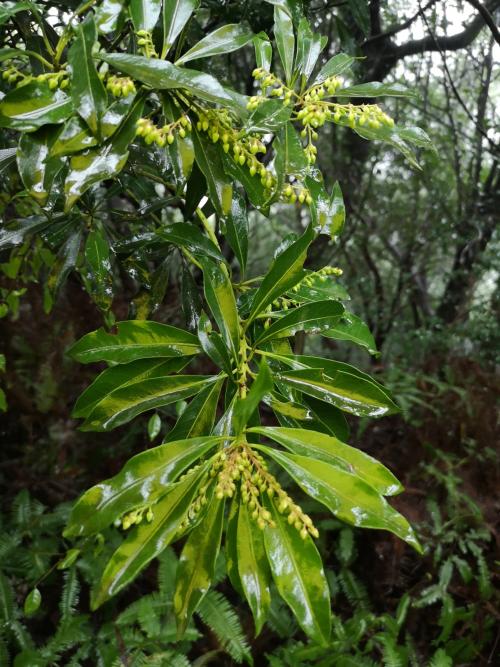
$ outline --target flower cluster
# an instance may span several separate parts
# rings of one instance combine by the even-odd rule
[[[107,90],[115,97],[126,97],[130,94],[135,94],[136,90],[133,80],[128,77],[123,77],[111,76],[107,79],[106,86]]]
[[[333,104],[329,112],[329,119],[336,123],[347,123],[351,128],[367,126],[373,129],[377,129],[384,125],[390,127],[394,127],[394,120],[389,116],[377,105],[372,104],[368,105],[358,105],[348,104],[344,105],[338,104]]]
[[[304,96],[304,100],[306,103],[319,101],[326,96],[334,96],[337,90],[341,88],[343,84],[343,80],[341,77],[333,76],[328,78],[321,83],[311,87]]]
[[[136,32],[137,38],[138,36],[137,44],[141,49],[146,57],[151,58],[157,58],[158,56],[152,39],[152,35],[150,31],[144,30],[140,30]]]
[[[120,528],[120,525],[123,530],[127,530],[134,525],[140,524],[144,517],[149,524],[154,518],[154,514],[151,506],[146,506],[141,508],[138,508],[126,514],[120,518],[115,521],[115,526]]]
[[[14,66],[13,66],[3,71],[2,78],[11,84],[15,84],[19,87],[34,81],[42,83],[46,82],[51,90],[58,88],[65,89],[69,84],[69,80],[67,71],[64,68],[56,72],[49,72],[40,74],[36,76],[26,75]]]
[[[175,138],[175,133],[178,133],[181,138],[185,137],[187,132],[192,130],[191,122],[187,116],[183,115],[179,119],[160,128],[156,126],[154,122],[146,118],[140,118],[137,122],[137,126],[136,135],[144,138],[145,143],[149,145],[155,143],[161,148],[168,144],[172,144]]]
[[[272,97],[282,97],[284,105],[287,106],[291,103],[292,98],[295,94],[293,90],[287,87],[278,77],[262,68],[257,68],[253,70],[252,75],[260,84],[264,96],[268,95]],[[250,104],[256,105],[248,108],[256,108],[263,98],[260,96],[255,96],[250,99]],[[270,92],[267,91],[271,88]]]
[[[301,204],[305,203],[309,205],[312,203],[312,198],[310,193],[308,189],[303,186],[299,183],[293,183],[285,186],[282,193],[283,197],[290,203],[294,203],[298,200]]]
[[[257,154],[266,152],[266,148],[257,135],[247,135],[234,128],[228,111],[224,109],[205,109],[198,114],[197,130],[207,133],[213,143],[221,142],[224,153],[231,153],[235,162],[241,166],[246,166],[251,176],[259,176],[263,186],[269,190],[276,185],[276,180],[273,174],[257,159]]]

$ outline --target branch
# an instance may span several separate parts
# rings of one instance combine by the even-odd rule
[[[484,21],[489,27],[494,38],[497,43],[500,44],[500,33],[494,19],[486,7],[477,0],[467,0],[472,6],[478,10],[482,17]]]
[[[362,47],[366,45],[392,36],[408,28],[417,20],[420,15],[420,10],[408,19],[399,24],[390,27],[384,32],[379,33],[374,35],[368,39],[361,45]],[[438,2],[440,0],[430,0],[422,9],[424,12]]]

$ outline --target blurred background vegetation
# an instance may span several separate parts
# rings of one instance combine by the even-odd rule
[[[498,421],[500,326],[500,237],[499,0],[465,1],[304,0],[304,9],[318,31],[329,36],[329,56],[340,50],[357,56],[356,81],[401,81],[419,93],[416,99],[389,100],[384,106],[395,119],[424,128],[435,142],[436,152],[419,155],[422,171],[413,170],[397,152],[332,125],[326,128],[318,145],[319,163],[330,185],[339,179],[347,205],[347,223],[340,241],[316,243],[309,259],[311,268],[326,262],[343,269],[342,281],[352,298],[351,310],[371,325],[380,354],[364,355],[324,338],[322,354],[363,365],[394,391],[403,409],[401,417],[352,424],[351,443],[372,453],[394,470],[407,489],[395,504],[417,526],[427,550],[422,559],[388,533],[352,531],[316,510],[336,615],[330,648],[309,646],[283,607],[276,606],[263,633],[255,640],[249,612],[221,577],[217,593],[207,596],[183,642],[177,644],[170,606],[176,555],[171,550],[127,591],[95,615],[89,616],[87,590],[114,541],[112,537],[68,574],[52,570],[39,585],[44,599],[38,614],[26,619],[22,609],[24,597],[66,549],[59,535],[70,501],[91,484],[114,474],[132,453],[150,446],[146,418],[108,434],[81,433],[69,415],[73,404],[93,373],[65,358],[64,350],[78,337],[103,324],[103,315],[82,288],[82,272],[73,271],[54,304],[42,284],[56,258],[47,238],[0,251],[0,351],[5,357],[5,370],[0,362],[0,386],[4,388],[9,409],[0,415],[0,483],[4,500],[0,525],[0,665],[105,665],[232,665],[253,659],[256,666],[471,665],[491,665],[499,651],[499,607],[495,593],[499,510]],[[112,310],[118,320],[134,314],[151,295],[161,264],[130,261],[108,276],[113,288]],[[278,241],[287,232],[300,230],[302,210],[278,205],[268,220],[255,213],[251,218],[250,273],[263,272]],[[272,6],[259,1],[203,0],[194,31],[211,30],[225,23],[248,21],[255,32],[272,30]],[[253,49],[247,48],[212,62],[218,76],[246,94],[253,94]],[[29,200],[23,197],[14,167],[1,172],[0,208],[4,222],[31,212]],[[156,290],[154,320],[177,322],[181,297],[176,269],[171,266],[166,289]],[[37,3],[52,14],[55,30],[75,3],[50,1]],[[103,188],[102,199],[109,206],[107,224],[113,224],[114,190]],[[172,425],[174,413],[161,411],[162,433]],[[20,30],[30,27],[29,11],[17,14]],[[13,135],[3,131],[0,148],[12,147]],[[9,37],[0,24],[2,40]]]

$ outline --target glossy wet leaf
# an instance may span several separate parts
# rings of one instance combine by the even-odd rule
[[[87,124],[93,134],[99,138],[101,134],[101,120],[107,105],[107,94],[103,84],[98,75],[95,63],[92,54],[92,49],[97,39],[97,32],[95,22],[92,15],[88,15],[85,21],[78,26],[77,37],[73,42],[68,52],[68,61],[71,80],[71,93],[75,109]]]
[[[266,362],[262,361],[260,365],[258,373],[250,388],[248,395],[244,398],[239,398],[236,402],[233,414],[233,426],[236,434],[240,434],[248,423],[251,421],[252,416],[257,409],[264,396],[270,392],[273,386],[272,376]]]
[[[156,413],[149,418],[147,426],[148,437],[151,442],[154,441],[159,434],[161,430],[161,417]]]
[[[46,203],[54,180],[64,163],[59,159],[50,156],[51,145],[54,140],[54,128],[49,126],[40,129],[36,132],[22,135],[19,144],[17,152],[17,161],[18,169],[24,185],[29,194],[43,207]]]
[[[286,124],[292,126],[288,123],[291,113],[291,108],[288,106],[284,106],[281,100],[266,99],[254,110],[248,118],[245,125],[245,129],[247,133],[258,132],[264,133],[267,132],[276,132]]]
[[[180,525],[187,513],[190,505],[197,492],[202,475],[207,470],[205,466],[189,475],[169,489],[152,507],[153,517],[150,523],[144,518],[139,526],[132,528],[128,536],[113,554],[108,562],[99,583],[92,592],[91,606],[94,611],[108,599],[134,580],[139,573],[151,560],[159,555],[175,538]]]
[[[167,405],[192,396],[211,384],[214,380],[213,376],[191,375],[165,375],[154,377],[150,377],[141,381],[132,382],[115,390],[98,402],[80,427],[81,430],[108,431],[126,423],[136,416],[146,411]]]
[[[274,427],[252,427],[249,431],[261,434],[277,442],[293,453],[323,461],[360,477],[380,494],[385,495],[395,495],[403,491],[403,487],[394,475],[381,463],[367,454],[342,442],[338,439],[330,435],[306,429]]]
[[[181,554],[177,572],[176,587],[173,600],[173,604],[177,622],[178,634],[182,636],[198,604],[211,585],[215,570],[215,563],[220,547],[224,510],[224,502],[213,498],[203,519],[191,532]]]
[[[151,240],[153,244],[158,243],[158,241],[164,240],[187,250],[196,257],[200,257],[206,256],[221,262],[225,261],[224,257],[214,243],[203,234],[199,228],[192,224],[188,223],[175,223],[175,224],[160,228],[156,233],[151,234]]]
[[[291,122],[287,122],[280,130],[275,140],[276,149],[275,162],[275,167],[278,178],[278,191],[281,191],[285,182],[285,177],[289,175],[303,176],[308,169],[309,165],[298,134]]]
[[[225,232],[225,236],[239,263],[242,272],[245,271],[248,253],[248,241],[249,225],[247,211],[244,199],[238,191],[233,190],[233,197],[230,212],[224,217]]]
[[[251,176],[247,165],[242,166],[231,156],[223,152],[221,148],[217,148],[221,154],[223,170],[229,178],[230,182],[237,181],[242,185],[251,203],[266,216],[269,211],[269,192],[264,188],[258,175]],[[227,199],[229,207],[231,201],[230,197]]]
[[[255,344],[257,346],[271,339],[286,338],[293,336],[300,331],[304,331],[311,334],[319,333],[323,333],[336,325],[340,320],[344,312],[344,307],[337,301],[319,301],[303,305],[295,308],[273,322],[258,338]]]
[[[193,334],[175,327],[151,321],[137,320],[130,320],[117,323],[117,333],[108,333],[102,328],[84,336],[72,346],[68,352],[74,359],[82,363],[89,363],[97,361],[124,363],[138,359],[161,357],[173,357],[197,354],[200,350],[197,339]]]
[[[339,183],[337,180],[333,187],[330,199],[330,212],[329,229],[330,235],[333,239],[342,232],[346,217],[346,211],[342,191]]]
[[[165,443],[182,438],[190,438],[200,436],[211,433],[214,425],[221,389],[224,382],[224,378],[222,378],[200,392],[194,397],[178,419],[175,425],[165,438]]]
[[[70,537],[91,535],[99,532],[111,524],[123,514],[146,505],[153,504],[167,493],[179,476],[220,442],[222,438],[205,436],[197,438],[185,439],[167,443],[144,451],[130,458],[117,475],[90,488],[81,496],[73,507],[64,535]]]
[[[129,6],[129,10],[135,30],[136,32],[140,30],[152,31],[156,24],[160,15],[162,4],[162,0],[130,0]]]
[[[254,36],[253,40],[255,51],[256,61],[257,67],[261,68],[267,71],[270,70],[272,59],[272,46],[266,34],[262,32]]]
[[[356,58],[340,52],[328,60],[322,67],[314,81],[315,84],[318,84],[330,77],[337,76],[350,69]]]
[[[345,208],[342,193],[338,182],[335,183],[330,196],[326,190],[321,172],[315,168],[311,168],[305,178],[305,184],[309,190],[313,200],[310,207],[311,215],[316,232],[328,233],[333,239],[341,232],[345,221]]]
[[[345,300],[349,300],[350,298],[344,287],[340,284],[338,276],[322,276],[312,272],[308,271],[305,275],[303,280],[289,291],[287,296],[292,299],[301,302],[314,302],[326,299]]]
[[[416,96],[415,92],[403,85],[396,82],[388,84],[381,82],[372,82],[368,83],[359,84],[336,90],[335,97],[366,98],[384,96],[405,97],[412,98]]]
[[[349,439],[350,433],[350,427],[343,412],[338,408],[321,400],[308,396],[303,396],[304,404],[310,409],[313,418],[311,422],[302,422],[301,426],[305,428],[309,428],[309,423],[313,424],[312,428],[334,436],[345,442]]]
[[[233,184],[231,180],[224,170],[220,149],[194,128],[192,135],[196,160],[199,167],[205,177],[211,202],[218,214],[222,217],[230,214],[233,200]]]
[[[68,237],[57,253],[56,259],[50,269],[46,282],[45,287],[50,296],[50,306],[55,300],[60,290],[66,281],[71,271],[75,269],[79,256],[82,237],[82,229],[75,229]]]
[[[167,61],[123,53],[101,54],[101,58],[107,62],[119,71],[157,90],[183,89],[204,100],[231,106],[236,106],[233,98],[213,76],[199,71],[177,66]]]
[[[207,303],[233,361],[237,362],[240,337],[240,329],[239,318],[233,288],[225,265],[218,265],[210,261],[202,261],[204,280],[204,290]]]
[[[237,535],[236,539],[237,555],[237,566],[241,587],[253,614],[255,626],[255,636],[259,635],[263,625],[267,618],[271,601],[271,574],[266,556],[263,531],[258,527],[256,521],[251,518],[248,504],[240,503],[237,519]]]
[[[227,24],[215,30],[207,35],[178,59],[176,61],[176,65],[180,65],[192,60],[209,57],[217,55],[229,53],[243,47],[251,41],[253,37],[252,31],[248,28],[241,24]]]
[[[64,156],[90,148],[98,144],[98,139],[90,133],[90,131],[86,124],[77,116],[72,116],[65,124],[55,139],[50,149],[50,156]]]
[[[143,105],[143,99],[137,99],[133,105],[127,117],[109,140],[103,145],[76,155],[71,158],[69,171],[66,178],[65,187],[66,198],[65,211],[69,211],[76,202],[90,186],[103,180],[114,177],[122,170],[128,159],[128,148],[136,134],[136,123],[141,116]]]
[[[42,598],[39,589],[35,587],[30,592],[27,596],[24,603],[24,608],[23,606],[25,616],[31,616],[37,612],[41,604]]]
[[[393,533],[421,552],[421,548],[410,525],[405,518],[390,506],[383,496],[356,475],[322,461],[305,456],[281,453],[277,450],[259,446],[259,448],[283,467],[307,494],[327,507],[338,518],[357,527],[383,529]]]
[[[248,322],[250,322],[278,297],[289,290],[304,277],[303,266],[308,248],[314,236],[312,228],[310,225],[302,236],[294,242],[276,257],[254,296]]]
[[[73,104],[70,97],[58,89],[52,91],[46,82],[33,82],[17,88],[7,93],[0,102],[0,127],[26,131],[32,131],[44,125],[63,123],[73,112]]]
[[[301,628],[311,639],[320,644],[326,644],[329,640],[331,619],[330,612],[330,594],[321,558],[310,536],[302,539],[295,527],[289,524],[286,518],[278,512],[273,501],[266,503],[276,527],[264,528],[265,548],[273,578],[279,593],[292,610]]]
[[[199,4],[199,0],[163,0],[163,26],[164,36],[163,41],[164,43],[162,57],[165,57],[192,14]]]
[[[370,354],[377,354],[377,349],[375,340],[367,325],[361,319],[349,312],[344,312],[340,321],[333,327],[327,331],[321,333],[328,338],[351,341],[367,349]]]
[[[115,31],[118,26],[120,18],[124,9],[123,2],[120,0],[104,0],[99,6],[95,8],[95,18],[96,26],[99,32],[104,34]]]
[[[232,498],[229,510],[227,520],[225,527],[225,532],[224,551],[226,563],[226,570],[231,584],[236,591],[243,597],[244,595],[239,573],[238,568],[237,534],[238,524],[238,518],[240,507],[240,501],[238,496]]]
[[[198,339],[203,350],[207,355],[218,367],[222,369],[230,376],[232,375],[232,364],[228,349],[219,333],[213,330],[212,324],[207,315],[202,311],[198,323]]]
[[[275,5],[274,14],[274,33],[277,47],[285,74],[285,82],[289,85],[291,81],[294,61],[295,42],[292,18],[281,8]]]
[[[73,548],[68,550],[64,557],[58,562],[57,567],[58,570],[64,570],[69,568],[74,565],[78,558],[82,550],[75,548]]]
[[[113,298],[113,276],[109,243],[98,227],[90,232],[86,240],[84,254],[85,261],[81,271],[87,290],[98,307],[105,311],[110,308]]]
[[[304,82],[308,80],[316,64],[322,49],[322,39],[320,34],[313,32],[307,19],[302,18],[299,23],[297,34],[297,53],[295,65],[295,69],[302,75]]]

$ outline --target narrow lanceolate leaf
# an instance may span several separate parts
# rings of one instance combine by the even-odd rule
[[[50,149],[55,137],[54,129],[50,127],[44,127],[35,132],[22,135],[17,152],[17,163],[20,175],[27,192],[42,206],[46,204],[52,184],[56,176],[63,166],[63,162],[59,158],[50,157]]]
[[[53,303],[71,271],[76,267],[80,250],[82,235],[82,230],[78,228],[71,233],[59,250],[54,263],[52,264],[45,286],[49,296],[49,302]]]
[[[173,428],[166,437],[165,442],[170,442],[182,438],[190,438],[200,436],[204,434],[211,433],[214,425],[219,398],[222,386],[225,378],[222,378],[206,388],[193,398],[177,421]]]
[[[58,89],[52,91],[46,82],[33,82],[15,89],[6,94],[0,102],[0,127],[26,131],[32,131],[46,124],[58,124],[64,122],[73,112],[73,104],[71,98]]]
[[[282,8],[275,6],[274,11],[274,31],[276,43],[285,74],[286,85],[290,84],[292,76],[294,59],[295,43],[293,24],[291,18]]]
[[[205,100],[232,106],[236,106],[233,98],[213,76],[198,71],[177,66],[167,61],[122,53],[112,53],[108,54],[100,54],[100,58],[107,62],[119,71],[158,90],[183,89]]]
[[[248,217],[245,202],[241,194],[237,191],[233,191],[233,197],[230,211],[223,221],[225,226],[225,236],[239,263],[242,272],[245,272],[248,252],[248,236],[249,228]]]
[[[89,416],[97,405],[113,391],[150,378],[161,377],[179,371],[190,362],[190,357],[176,357],[168,359],[161,358],[145,359],[140,359],[124,364],[113,366],[103,371],[79,397],[71,415],[76,418],[85,418]]]
[[[332,275],[328,276],[319,275],[313,272],[307,272],[303,281],[302,281],[289,291],[288,296],[296,301],[303,302],[315,302],[327,299],[344,300],[349,300],[350,298],[344,287],[338,282],[338,278]]]
[[[259,372],[255,380],[252,384],[248,395],[243,399],[237,399],[234,410],[233,417],[233,424],[235,433],[239,435],[250,421],[264,396],[272,390],[273,384],[273,380],[266,362],[263,360],[260,365]]]
[[[135,31],[143,30],[152,31],[156,24],[160,15],[162,3],[162,0],[130,0],[129,9]]]
[[[269,71],[270,69],[272,58],[272,46],[265,32],[262,32],[254,36],[253,40],[255,51],[256,61],[257,67]]]
[[[308,495],[326,506],[338,518],[357,527],[384,529],[393,533],[421,552],[421,548],[413,530],[406,519],[389,505],[385,498],[358,476],[322,461],[305,456],[286,454],[274,449],[258,447],[282,466]]]
[[[118,363],[126,363],[132,360],[159,357],[173,357],[194,355],[198,353],[200,349],[197,339],[193,334],[172,326],[150,321],[138,320],[122,321],[117,324],[117,333],[108,333],[103,328],[85,335],[71,347],[68,353],[76,360],[82,363],[89,363],[97,361],[102,361]]]
[[[233,288],[226,269],[224,265],[218,265],[206,260],[201,262],[203,268],[205,297],[214,318],[220,331],[225,344],[233,360],[237,361],[238,357],[240,334],[240,329],[238,313]]]
[[[308,80],[315,66],[322,49],[322,44],[321,35],[313,32],[307,19],[302,18],[299,23],[297,35],[297,53],[295,67],[303,77],[304,84]]]
[[[192,531],[182,551],[177,572],[176,588],[173,601],[179,635],[183,634],[196,607],[210,586],[214,575],[216,559],[220,548],[224,510],[224,502],[213,498],[203,519]]]
[[[302,176],[307,172],[309,165],[298,134],[291,122],[288,122],[281,127],[275,141],[275,167],[278,179],[277,192],[281,192],[287,176]]]
[[[224,217],[230,214],[233,198],[233,183],[229,177],[225,172],[220,152],[218,148],[206,139],[206,138],[194,128],[192,135],[196,161],[200,169],[205,177],[211,202],[219,216]]]
[[[306,429],[274,427],[253,427],[247,431],[261,434],[277,442],[293,453],[323,461],[356,475],[362,479],[379,493],[383,495],[395,495],[403,491],[403,487],[394,475],[381,463],[367,454],[342,442],[335,437],[322,433]]]
[[[95,229],[89,233],[85,246],[85,263],[82,269],[82,274],[87,290],[98,307],[106,311],[111,305],[113,297],[113,280],[109,242],[106,239],[100,229]]]
[[[151,245],[156,245],[163,240],[185,249],[192,253],[197,257],[205,255],[222,263],[226,260],[214,243],[203,234],[199,228],[192,224],[186,223],[177,223],[162,228],[151,234]]]
[[[304,632],[312,639],[320,644],[325,644],[329,641],[331,619],[330,606],[330,594],[321,558],[310,536],[302,539],[295,527],[289,524],[286,518],[279,513],[273,502],[269,501],[267,506],[276,525],[264,529],[265,548],[274,581],[281,596],[290,607]]]
[[[68,537],[85,536],[99,532],[111,524],[122,515],[136,508],[154,503],[165,494],[180,475],[213,448],[223,438],[211,436],[205,436],[170,442],[142,452],[131,458],[117,475],[88,489],[79,499],[72,510],[64,535]]]
[[[337,180],[334,185],[330,199],[330,210],[329,231],[332,238],[335,238],[343,229],[345,223],[346,213],[342,191],[339,183]]]
[[[254,296],[248,322],[250,322],[278,297],[290,289],[304,277],[303,266],[308,248],[314,237],[314,233],[310,225],[303,235],[276,257]]]
[[[259,634],[267,617],[271,600],[271,574],[266,556],[263,531],[257,525],[256,521],[251,518],[248,504],[240,503],[237,521],[237,563],[239,578],[243,591],[254,617],[255,629],[255,636]]]
[[[339,53],[328,60],[323,66],[315,79],[314,84],[318,84],[330,77],[337,76],[350,69],[351,66],[356,59],[356,58],[343,53]]]
[[[130,383],[123,387],[117,389],[97,403],[80,428],[84,430],[107,431],[126,423],[136,416],[146,411],[167,405],[192,396],[214,382],[215,378],[211,376],[183,375],[164,375]]]
[[[359,318],[353,314],[346,311],[339,322],[333,327],[327,331],[322,332],[322,335],[328,338],[351,341],[360,346],[366,348],[370,354],[377,355],[377,349],[375,340],[367,325]]]
[[[305,304],[294,309],[278,319],[267,330],[266,328],[256,341],[255,345],[260,345],[265,342],[272,339],[291,337],[299,331],[305,331],[312,334],[326,332],[338,323],[344,312],[344,307],[338,301],[320,301],[312,303]]]
[[[266,99],[251,113],[246,122],[245,131],[249,133],[256,132],[276,132],[289,120],[291,113],[291,108],[283,105],[281,100]]]
[[[87,189],[92,185],[106,179],[115,177],[125,166],[129,154],[128,149],[130,144],[136,135],[137,121],[141,116],[143,105],[143,99],[137,99],[132,106],[129,114],[112,136],[105,144],[76,155],[71,158],[69,171],[65,183],[65,189],[66,199],[65,210],[67,213]]]
[[[166,56],[176,39],[194,11],[199,4],[199,0],[163,0],[163,32],[164,30],[162,59]]]
[[[332,238],[335,238],[342,230],[345,220],[345,208],[342,194],[339,183],[335,182],[331,195],[327,193],[321,172],[315,168],[311,168],[305,178],[305,183],[311,193],[313,200],[310,207],[312,220],[316,231],[322,233],[329,233]]]
[[[94,146],[98,143],[98,139],[92,135],[87,125],[78,116],[72,116],[64,125],[55,139],[50,148],[50,154],[52,157],[69,155],[73,153],[85,150]]]
[[[101,120],[107,105],[107,94],[103,84],[98,75],[92,53],[92,49],[97,39],[97,32],[93,16],[89,15],[84,22],[79,25],[77,37],[68,51],[68,61],[71,78],[71,91],[74,107],[87,124],[93,134],[99,137],[101,133]]]
[[[224,546],[226,565],[226,570],[230,581],[234,589],[242,596],[244,595],[239,573],[238,568],[237,534],[238,526],[238,518],[240,506],[240,501],[238,495],[232,499],[225,528],[225,537]]]
[[[335,93],[335,97],[365,98],[382,96],[405,97],[411,98],[416,96],[415,92],[409,89],[405,86],[396,82],[391,84],[379,82],[371,82],[338,89]]]
[[[252,40],[253,36],[252,31],[241,24],[227,24],[212,32],[202,39],[193,47],[176,60],[176,66],[192,60],[223,54],[229,53],[242,47]]]
[[[212,324],[206,314],[202,311],[198,323],[198,339],[203,350],[207,355],[218,367],[222,369],[230,376],[232,375],[232,364],[228,349],[224,343],[221,335],[212,329]]]
[[[176,536],[181,523],[185,519],[191,503],[196,495],[202,477],[206,471],[206,465],[188,475],[164,494],[152,508],[153,516],[152,520],[143,519],[139,526],[131,529],[130,533],[125,540],[112,555],[104,571],[98,586],[92,591],[91,606],[94,611],[104,602],[131,582],[148,563],[162,552]]]

